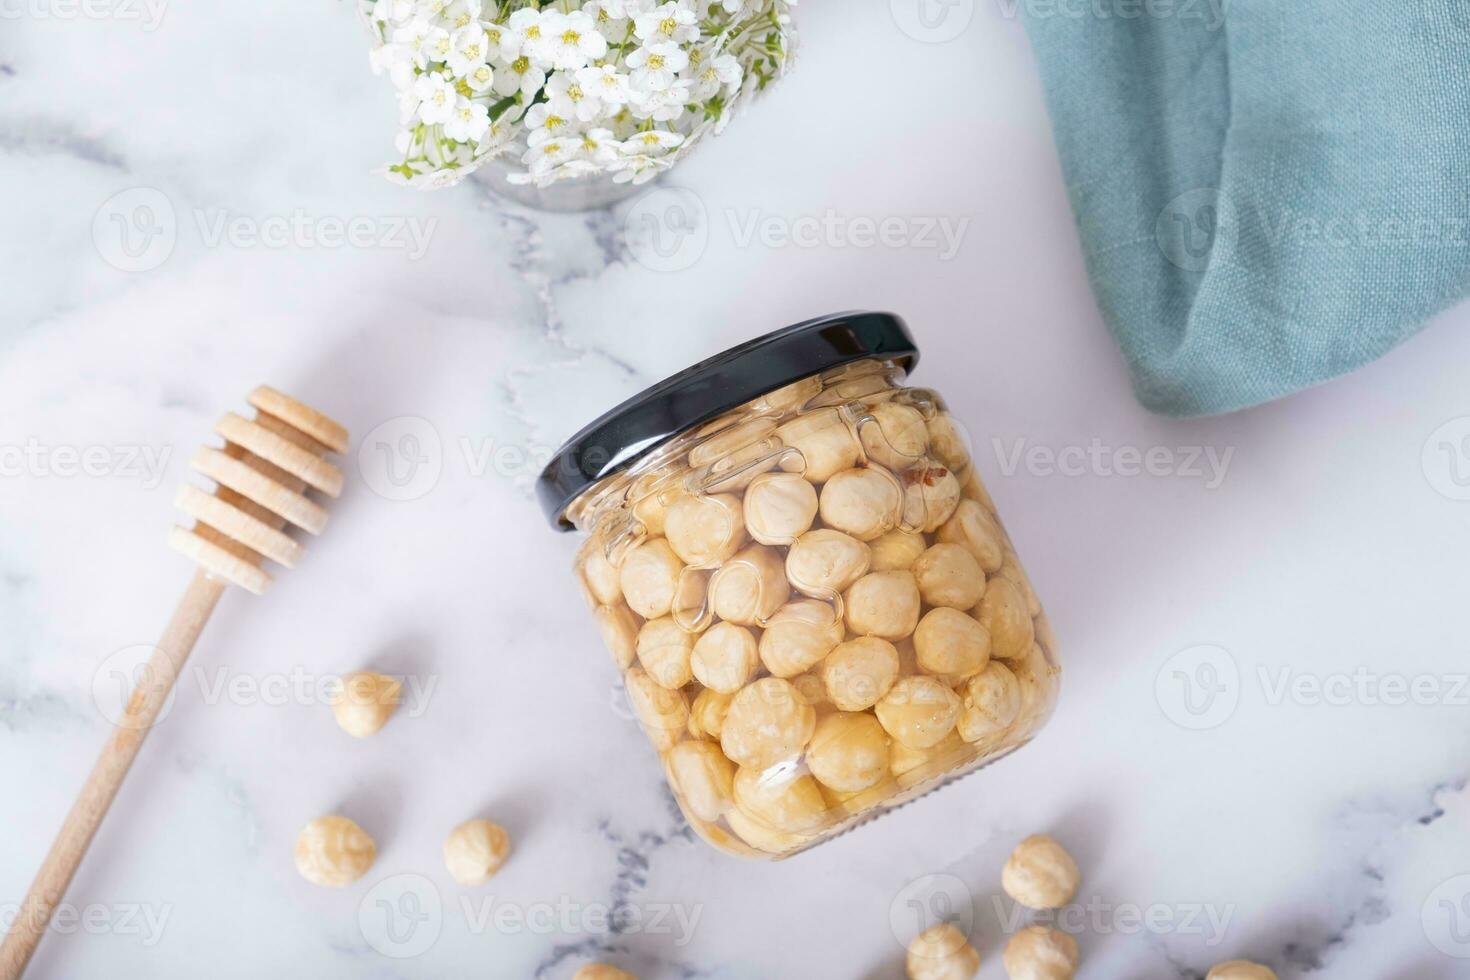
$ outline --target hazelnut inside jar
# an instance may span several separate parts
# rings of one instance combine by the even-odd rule
[[[633,710],[690,825],[710,844],[731,854],[767,858],[787,857],[920,796],[1021,746],[1041,729],[1055,705],[1060,672],[1043,611],[972,460],[965,429],[937,392],[907,385],[919,352],[902,321],[885,313],[829,316],[778,331],[709,359],[647,390],[591,424],[559,450],[537,484],[538,495],[555,529],[584,533],[575,568],[580,590],[626,687]]]

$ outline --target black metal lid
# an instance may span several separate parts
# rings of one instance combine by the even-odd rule
[[[571,530],[564,511],[580,494],[603,479],[625,469],[673,437],[760,396],[822,371],[870,357],[898,360],[908,369],[918,362],[919,351],[902,320],[890,313],[850,312],[809,320],[749,341],[687,368],[629,399],[581,430],[559,449],[537,479],[536,494],[554,529]]]

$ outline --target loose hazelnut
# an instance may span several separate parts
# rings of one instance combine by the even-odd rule
[[[721,751],[716,743],[705,741],[683,741],[670,750],[668,758],[669,770],[675,785],[685,804],[699,820],[714,821],[718,819],[733,805],[733,781],[736,767]]]
[[[612,654],[615,662],[619,668],[624,670],[631,665],[635,657],[637,636],[641,626],[638,617],[622,603],[614,605],[600,606],[594,613],[604,644]]]
[[[874,716],[865,712],[840,712],[819,719],[806,753],[806,763],[812,774],[819,782],[840,792],[855,793],[869,788],[889,777],[889,738]]]
[[[940,543],[928,549],[913,563],[912,570],[924,602],[932,606],[941,606],[964,610],[972,609],[980,600],[986,590],[986,578],[983,570],[972,554],[960,545]]]
[[[714,614],[724,621],[748,626],[761,624],[775,614],[790,597],[790,587],[786,579],[784,558],[775,548],[753,544],[739,552],[715,572],[710,584],[710,597]]]
[[[767,623],[758,644],[761,660],[772,674],[780,678],[790,678],[805,672],[817,664],[843,639],[845,632],[842,621],[833,607],[817,600],[797,600],[782,607]]]
[[[1016,720],[1021,708],[1021,687],[1012,671],[1001,662],[992,659],[981,672],[970,678],[964,689],[961,712],[957,724],[957,730],[963,740],[973,743],[1000,734]]]
[[[707,688],[717,692],[733,694],[743,687],[752,679],[760,663],[756,638],[748,628],[728,622],[722,622],[714,625],[695,642],[691,658],[691,667],[694,677]]]
[[[937,744],[954,731],[961,700],[950,688],[934,678],[925,676],[911,676],[900,679],[876,705],[875,712],[884,729],[896,740],[911,748],[926,748]]]
[[[637,976],[605,963],[592,963],[581,966],[573,977],[573,980],[638,980]]]
[[[332,699],[333,712],[337,723],[342,730],[357,738],[366,738],[380,730],[395,711],[400,701],[401,683],[393,677],[371,672],[359,672],[342,677],[340,688]]]
[[[818,495],[812,484],[798,473],[763,473],[751,482],[746,492],[743,506],[747,529],[751,537],[761,544],[788,546],[810,529],[819,509]]]
[[[906,972],[909,980],[971,980],[978,972],[980,960],[979,954],[969,943],[963,932],[953,924],[946,923],[931,927],[913,940],[907,949]]]
[[[892,640],[902,639],[915,631],[919,618],[921,599],[914,576],[908,571],[872,572],[854,583],[845,593],[846,619],[848,627],[856,634],[877,636]]]
[[[982,670],[990,659],[991,638],[987,628],[963,611],[941,606],[930,610],[919,623],[913,635],[918,664],[927,673],[957,679],[971,676]]]
[[[952,517],[936,531],[938,541],[961,545],[968,549],[987,573],[997,572],[1003,563],[1005,542],[1003,533],[991,513],[975,500],[966,499],[959,503]]]
[[[1035,925],[1023,929],[1011,937],[1003,951],[1003,965],[1010,980],[1070,980],[1074,977],[1079,959],[1078,945],[1073,937],[1057,929]]]
[[[348,817],[332,815],[314,819],[302,829],[295,842],[294,859],[298,872],[310,883],[326,887],[343,887],[362,877],[371,868],[376,856],[376,846],[372,838]]]
[[[688,731],[696,738],[719,740],[729,705],[734,695],[706,689],[698,693],[689,709]]]
[[[734,778],[734,796],[737,806],[748,815],[773,829],[789,833],[810,833],[819,829],[829,820],[828,808],[817,783],[812,776],[781,768],[763,769],[741,766]]]
[[[640,667],[634,665],[624,674],[624,682],[631,707],[649,739],[659,751],[667,751],[679,740],[689,721],[688,706],[683,692],[661,686]]]
[[[1277,980],[1277,975],[1268,967],[1246,960],[1232,960],[1215,966],[1207,973],[1206,980]]]
[[[692,566],[714,566],[733,556],[745,539],[745,527],[741,498],[733,494],[719,494],[709,495],[686,493],[680,495],[671,503],[665,516],[665,533],[669,544],[677,556],[685,563]]]
[[[898,528],[888,532],[868,543],[871,555],[870,567],[872,571],[909,570],[916,560],[925,552],[927,544],[924,534]]]
[[[816,724],[816,712],[790,682],[776,677],[766,677],[751,683],[735,695],[727,711],[720,738],[725,755],[739,765],[756,770],[763,770],[798,756],[811,738]]]
[[[845,418],[834,408],[825,408],[807,413],[781,426],[777,431],[777,436],[798,455],[783,460],[781,469],[802,474],[809,482],[822,483],[838,472],[855,466],[861,458],[861,447]]]
[[[888,401],[871,406],[870,418],[859,421],[858,428],[861,442],[868,459],[895,470],[900,470],[914,463],[928,449],[928,433],[924,417],[918,410],[910,406]]]
[[[509,854],[510,844],[507,832],[500,825],[484,819],[474,819],[461,824],[451,832],[443,847],[445,864],[452,877],[461,885],[472,886],[485,883],[500,869]]]
[[[1002,874],[1002,887],[1009,896],[1022,905],[1037,910],[1056,909],[1068,904],[1076,894],[1080,881],[1080,873],[1074,860],[1060,844],[1049,836],[1042,834],[1028,837],[1018,844],[1004,866]]]
[[[870,569],[870,551],[868,545],[840,531],[827,529],[805,532],[788,550],[786,562],[786,576],[791,585],[804,594],[819,598],[829,598],[841,593]]]
[[[1028,654],[1035,637],[1033,620],[1026,607],[1025,599],[1014,584],[1005,578],[997,577],[989,584],[975,616],[989,631],[995,657],[1011,660],[1018,659]]]
[[[890,690],[897,679],[900,667],[898,652],[892,643],[879,637],[861,637],[840,644],[825,657],[820,669],[827,696],[836,707],[844,711],[861,711],[871,707]]]
[[[953,471],[964,472],[971,462],[970,442],[966,430],[947,411],[937,414],[927,422],[929,438],[929,452],[934,458]]]
[[[631,609],[646,619],[654,619],[668,615],[671,610],[683,565],[665,538],[651,538],[632,548],[624,558],[620,571],[620,582],[625,600]]]
[[[692,679],[691,660],[694,636],[683,629],[670,617],[645,622],[637,637],[636,655],[647,674],[663,687],[671,689],[681,688]]]
[[[898,524],[902,515],[903,491],[897,480],[887,470],[876,467],[861,467],[837,472],[823,486],[819,500],[819,512],[824,524],[864,541],[873,540]]]

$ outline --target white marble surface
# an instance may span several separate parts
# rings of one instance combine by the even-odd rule
[[[678,275],[648,269],[622,233],[643,211],[550,218],[502,206],[469,189],[418,197],[367,174],[388,148],[393,105],[345,3],[180,4],[81,8],[8,3],[0,39],[0,180],[6,188],[0,307],[0,829],[0,902],[17,901],[108,728],[93,699],[93,674],[155,637],[191,570],[162,544],[190,450],[263,379],[319,404],[368,441],[328,532],[266,600],[227,596],[168,719],[156,731],[69,895],[95,918],[45,942],[34,977],[567,977],[589,956],[608,958],[646,978],[895,978],[913,922],[908,884],[929,875],[969,894],[984,978],[999,978],[998,867],[1017,836],[1048,828],[1069,843],[1083,867],[1083,978],[1186,978],[1234,955],[1269,961],[1283,977],[1445,979],[1470,974],[1470,909],[1465,612],[1470,446],[1441,425],[1469,416],[1470,309],[1460,307],[1377,365],[1286,402],[1210,422],[1168,422],[1141,411],[1090,299],[1023,28],[991,3],[950,43],[920,43],[897,29],[887,4],[804,3],[805,52],[797,73],[672,180],[706,210],[704,251],[674,253]],[[672,811],[651,753],[617,701],[611,670],[564,570],[575,543],[547,532],[531,501],[526,462],[622,396],[732,342],[810,315],[863,306],[901,311],[928,352],[916,380],[938,388],[976,428],[983,469],[1061,637],[1067,673],[1060,713],[1042,739],[1011,759],[793,861],[769,865],[727,859],[692,839]],[[348,740],[300,683],[369,663],[433,686],[371,743]],[[743,237],[750,220],[931,218],[968,222],[957,254],[826,241],[813,248]],[[357,886],[329,893],[302,883],[288,856],[299,825],[332,809],[353,815],[379,838],[378,866]],[[1207,447],[1229,463],[1217,482],[1172,454],[1170,475],[1125,477],[1089,461],[1075,474],[1008,460],[1022,449]],[[490,888],[453,887],[438,856],[447,829],[476,813],[508,825],[516,853]],[[298,229],[276,248],[248,236],[298,214],[309,232],[357,218],[375,235],[409,219],[431,232],[426,249],[313,246]],[[1185,652],[1204,643],[1239,676],[1203,716],[1188,713],[1177,674],[1208,679]],[[174,249],[127,258],[112,213],[153,225],[174,214]],[[441,470],[395,491],[376,443],[402,450],[407,432]],[[385,943],[383,898],[411,913],[399,890],[415,883],[442,911]],[[1330,699],[1278,691],[1281,678],[1329,681]],[[1392,677],[1415,679],[1424,704],[1392,704]],[[596,913],[618,902],[640,921],[611,933]],[[1389,686],[1336,690],[1361,667]],[[66,449],[91,450],[92,476],[78,475]]]

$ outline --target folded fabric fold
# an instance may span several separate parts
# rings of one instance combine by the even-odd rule
[[[1104,318],[1124,350],[1139,400],[1152,411],[1180,417],[1222,413],[1274,399],[1359,367],[1412,335],[1430,317],[1470,293],[1470,1],[1451,0],[1020,0],[1040,69],[1091,281]]]

